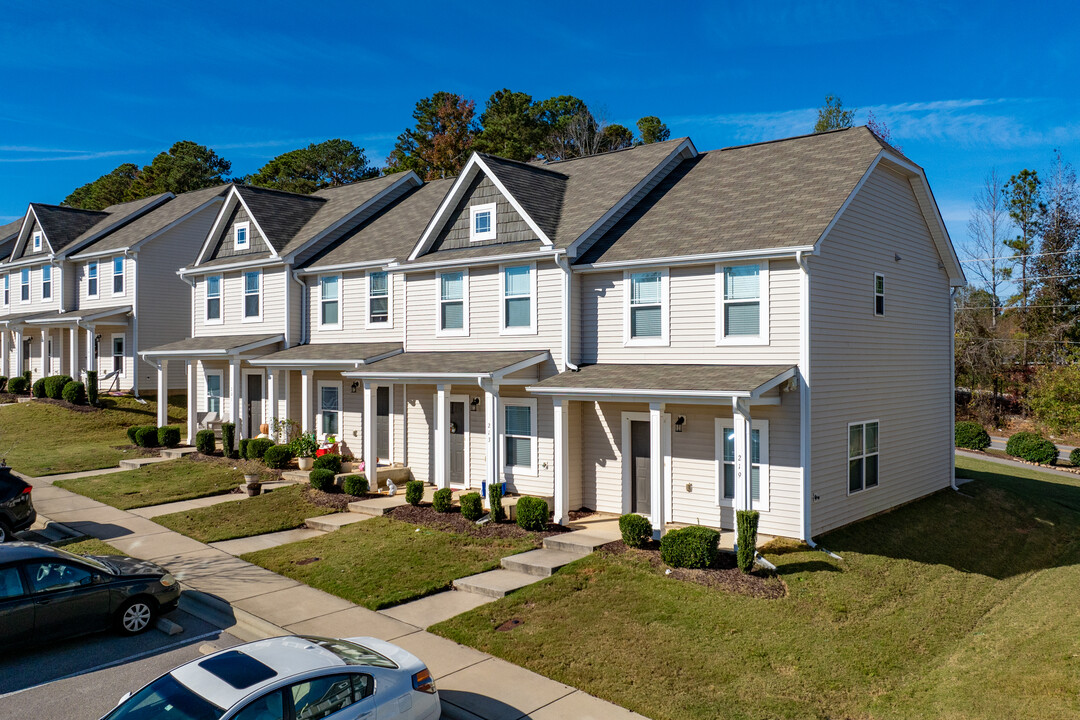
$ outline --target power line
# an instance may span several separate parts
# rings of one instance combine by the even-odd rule
[[[1061,345],[1080,345],[1080,341],[1037,340],[1023,339],[995,338],[978,338],[962,336],[957,336],[957,340],[972,342],[993,342],[1023,344],[1038,344]]]
[[[1056,304],[1054,305],[1038,305],[1018,306],[957,306],[955,310],[997,310],[1001,311],[1008,310],[1040,309],[1067,308],[1076,309],[1080,308],[1080,304]]]
[[[1080,250],[1068,250],[1064,251],[1041,252],[1023,255],[1005,255],[994,257],[969,259],[967,260],[960,260],[961,264],[970,264],[980,262],[1000,261],[1005,262],[1027,258],[1051,255],[1056,255],[1080,253]]]

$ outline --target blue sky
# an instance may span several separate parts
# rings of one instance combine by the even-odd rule
[[[576,2],[487,3],[231,2],[227,3],[9,2],[0,11],[0,223],[22,214],[28,201],[58,203],[74,188],[125,162],[145,163],[176,140],[187,139],[211,146],[233,162],[233,174],[249,173],[280,152],[332,137],[351,138],[381,162],[410,118],[415,100],[439,90],[456,91],[482,104],[494,90],[507,87],[541,98],[569,92],[611,120],[631,126],[642,115],[658,114],[677,136],[690,135],[701,150],[807,133],[825,94],[838,94],[863,123],[868,109],[888,124],[905,153],[925,168],[955,242],[964,243],[972,193],[992,165],[1006,176],[1025,167],[1048,168],[1055,148],[1080,165],[1080,11],[1066,3],[827,2],[600,3]]]

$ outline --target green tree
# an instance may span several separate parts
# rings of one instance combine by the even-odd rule
[[[823,106],[819,108],[816,122],[813,129],[815,133],[838,129],[849,128],[853,126],[856,109],[845,110],[841,98],[831,95],[827,95]]]
[[[1033,292],[1030,326],[1033,335],[1043,340],[1052,340],[1054,344],[1042,344],[1041,348],[1051,351],[1043,360],[1052,361],[1060,360],[1062,341],[1076,339],[1079,314],[1077,304],[1080,299],[1080,287],[1077,276],[1080,272],[1080,259],[1076,253],[1080,248],[1080,209],[1075,172],[1058,150],[1055,155],[1055,162],[1046,187],[1046,203],[1040,207],[1038,226],[1041,236],[1039,250],[1032,262]]]
[[[634,144],[634,137],[632,131],[620,124],[610,124],[603,127],[601,134],[601,142],[600,151],[605,152],[622,149],[630,147]]]
[[[380,170],[370,164],[364,150],[350,141],[342,139],[332,139],[317,144],[313,143],[304,148],[300,148],[275,157],[246,180],[249,184],[297,193],[307,194],[323,188],[336,187],[361,180],[378,176]]]
[[[539,153],[549,128],[542,118],[539,108],[528,94],[504,89],[491,94],[480,117],[481,130],[474,145],[474,150],[524,162],[534,159]]]
[[[166,152],[159,153],[149,165],[143,167],[129,189],[125,199],[132,200],[165,192],[181,193],[218,185],[228,181],[227,176],[231,169],[231,163],[217,155],[211,148],[188,141],[178,141]]]
[[[547,128],[547,134],[541,149],[541,155],[550,160],[562,160],[594,154],[599,151],[602,130],[585,103],[580,99],[570,95],[563,95],[549,98],[538,103],[536,109],[539,118]]]
[[[388,158],[386,172],[390,173],[414,169],[423,179],[430,180],[456,175],[464,166],[480,129],[475,122],[475,103],[453,93],[440,91],[417,102],[412,115],[416,124],[399,135],[395,146]]]
[[[1011,299],[1012,303],[1020,305],[1020,330],[1030,337],[1028,310],[1033,288],[1033,284],[1031,280],[1032,256],[1035,250],[1035,240],[1038,234],[1039,218],[1045,207],[1041,200],[1041,182],[1036,171],[1025,169],[1010,178],[1004,187],[1006,204],[1010,217],[1020,232],[1018,236],[1003,243],[1013,251],[1013,263],[1019,267],[1020,275],[1018,291]]]
[[[670,131],[666,125],[656,116],[647,116],[638,120],[636,125],[640,134],[641,144],[649,144],[657,142],[662,142],[670,139]]]
[[[91,182],[79,187],[66,197],[62,204],[69,207],[90,210],[99,210],[124,201],[137,177],[139,172],[138,165],[127,163],[121,165],[109,173]]]

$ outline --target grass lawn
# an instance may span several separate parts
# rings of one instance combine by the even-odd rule
[[[244,480],[231,462],[222,460],[198,460],[184,458],[144,466],[138,469],[82,478],[59,480],[54,485],[124,510],[226,493],[236,489]]]
[[[307,486],[290,486],[237,502],[230,502],[185,512],[179,512],[157,517],[155,522],[204,543],[219,541],[303,527],[304,519],[337,512],[334,508],[317,505],[307,500]]]
[[[454,579],[497,568],[502,557],[536,547],[537,543],[530,538],[506,539],[481,538],[426,528],[382,517],[351,524],[324,536],[243,555],[243,559],[371,609],[376,610],[425,596],[449,587]]]
[[[793,543],[766,553],[790,588],[785,599],[765,600],[733,595],[669,579],[630,555],[595,554],[563,569],[552,578],[433,627],[431,631],[496,655],[654,718],[1072,718],[1080,714],[1080,640],[1075,628],[1080,604],[1080,480],[965,458],[958,458],[959,475],[976,478],[958,493],[947,491],[819,539],[821,544],[843,557],[842,561]],[[494,628],[513,617],[525,621],[509,632],[496,632]]]
[[[0,457],[5,457],[9,465],[26,475],[39,476],[114,467],[126,456],[117,446],[130,445],[125,431],[132,425],[152,424],[156,423],[156,403],[141,404],[132,397],[101,397],[101,410],[86,412],[75,411],[59,405],[38,402],[22,403],[0,407]],[[186,406],[181,404],[182,396],[170,397],[169,419],[171,424],[183,424],[186,420]]]
[[[72,553],[83,555],[127,555],[109,544],[99,539],[88,537],[85,539],[62,545],[62,549]]]

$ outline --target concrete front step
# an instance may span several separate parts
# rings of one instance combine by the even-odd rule
[[[291,471],[284,471],[281,476],[283,481],[294,483],[309,483],[309,471],[289,470]]]
[[[369,519],[371,516],[350,512],[345,512],[326,515],[313,518],[309,518],[304,521],[305,526],[311,529],[327,532],[332,532],[344,526]]]
[[[501,598],[516,590],[539,581],[541,579],[535,575],[503,569],[497,569],[475,575],[455,580],[453,584],[455,589],[495,598]]]
[[[558,569],[582,557],[580,554],[544,548],[505,557],[501,560],[502,567],[507,570],[539,577],[549,577]]]
[[[164,462],[171,458],[160,457],[148,457],[125,459],[119,461],[118,465],[122,468],[128,470],[138,469],[144,466],[157,463]]]
[[[196,448],[188,446],[181,447],[161,449],[161,457],[168,459],[179,459],[189,454],[197,452]]]
[[[574,531],[551,536],[544,539],[543,544],[544,548],[571,554],[578,558],[588,555],[595,551],[600,547],[617,539],[606,535],[594,534],[584,531]]]

